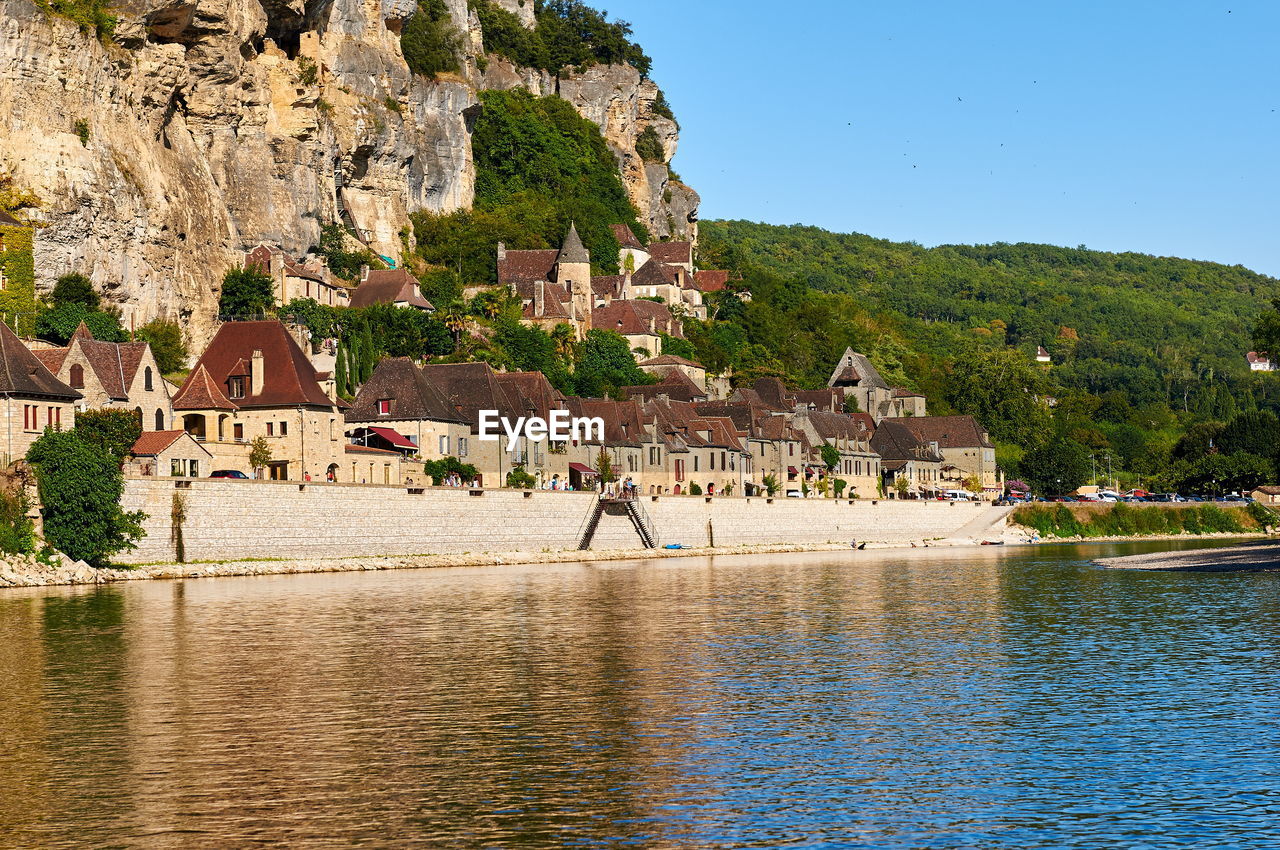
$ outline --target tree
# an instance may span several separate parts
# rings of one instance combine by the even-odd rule
[[[171,374],[185,369],[189,353],[180,326],[175,322],[156,318],[138,329],[137,336],[148,343],[162,374]]]
[[[462,42],[462,36],[453,25],[448,9],[442,0],[423,0],[408,21],[404,23],[400,38],[402,50],[406,63],[412,72],[433,79],[440,73],[459,70],[458,55]]]
[[[1028,445],[1047,435],[1050,420],[1048,407],[1044,399],[1050,395],[1048,380],[1043,372],[1014,348],[989,350],[971,346],[958,357],[948,378],[947,400],[958,412],[972,415],[985,425],[992,437]]]
[[[478,470],[474,465],[462,463],[457,457],[449,456],[437,460],[424,462],[424,473],[431,477],[435,486],[441,486],[450,474],[455,474],[464,482],[469,482],[475,480],[479,474]]]
[[[966,491],[977,494],[983,492],[983,486],[980,478],[976,475],[970,475],[963,479],[962,485]]]
[[[834,497],[839,498],[848,485],[848,482],[843,479],[837,478],[832,482]]]
[[[147,515],[142,512],[124,512],[119,502],[125,488],[119,458],[111,452],[83,438],[77,429],[65,432],[47,430],[30,448],[26,457],[35,469],[44,520],[44,536],[56,548],[71,558],[85,561],[93,566],[105,566],[111,555],[133,548],[144,533],[141,524]]]
[[[616,480],[616,475],[611,457],[605,448],[601,448],[598,453],[596,460],[596,471],[598,472],[601,483],[609,483]]]
[[[690,495],[698,496],[703,495],[703,490],[700,484],[696,482],[690,482],[688,489],[689,496]]]
[[[833,446],[824,442],[820,449],[821,458],[826,468],[829,472],[835,470],[839,465],[841,458],[839,451]]]
[[[79,273],[71,273],[59,277],[56,282],[51,294],[51,301],[55,307],[69,304],[79,304],[91,311],[98,311],[100,303],[100,297],[87,277]]]
[[[95,409],[77,413],[75,431],[84,442],[106,451],[121,462],[132,453],[132,448],[142,433],[142,426],[133,412],[119,409]]]
[[[229,319],[243,319],[262,316],[269,312],[275,305],[275,285],[272,278],[255,266],[243,268],[231,268],[224,274],[219,303],[219,315]]]
[[[899,498],[905,498],[910,489],[910,483],[907,477],[899,475],[894,482],[894,488]]]
[[[1280,451],[1280,420],[1271,411],[1252,411],[1240,414],[1228,422],[1217,437],[1217,448],[1224,454],[1244,452],[1263,457],[1275,457]]]
[[[536,478],[525,470],[524,465],[517,465],[506,475],[506,487],[514,489],[532,489],[536,487]]]
[[[1248,492],[1263,484],[1274,480],[1275,466],[1270,459],[1245,452],[1238,452],[1230,455],[1215,454],[1178,464],[1171,475],[1173,485],[1180,490],[1218,494],[1228,491]]]
[[[780,488],[780,484],[776,476],[772,474],[768,474],[762,477],[761,484],[771,498]]]
[[[335,390],[337,395],[344,398],[349,396],[348,383],[348,366],[346,350],[344,346],[339,345],[336,355],[335,362]]]
[[[270,445],[264,436],[260,436],[255,437],[251,444],[251,449],[249,457],[249,463],[256,475],[272,461],[272,450]]]
[[[85,324],[96,341],[123,342],[128,340],[116,317],[109,313],[93,310],[81,303],[67,303],[58,306],[40,315],[36,323],[36,335],[42,339],[66,345],[81,323]]]
[[[1253,344],[1257,351],[1276,357],[1280,357],[1280,298],[1272,299],[1272,308],[1261,313],[1258,317],[1252,336]]]
[[[1077,443],[1064,436],[1057,436],[1032,449],[1025,454],[1020,465],[1021,474],[1037,493],[1052,495],[1060,495],[1074,491],[1088,481],[1091,467],[1087,451]]]
[[[576,365],[574,376],[578,394],[582,396],[602,396],[620,387],[646,384],[655,382],[656,378],[643,372],[637,365],[625,338],[613,331],[593,329],[589,331],[580,349],[581,353]]]

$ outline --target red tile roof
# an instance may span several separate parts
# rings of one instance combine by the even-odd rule
[[[212,378],[204,365],[200,363],[195,367],[182,386],[172,398],[172,406],[174,410],[238,410],[239,406],[229,400],[217,383]]]
[[[592,315],[592,327],[601,330],[611,330],[626,335],[648,334],[652,332],[664,332],[674,337],[684,338],[680,323],[673,317],[665,304],[644,300],[613,301],[606,306],[594,308]],[[650,331],[650,318],[654,321],[655,331]]]
[[[700,369],[704,369],[703,365],[696,362],[679,356],[667,354],[664,354],[659,356],[647,359],[639,363],[640,366],[686,366]]]
[[[887,422],[900,424],[923,442],[935,442],[942,448],[993,448],[986,434],[974,417],[966,415],[951,416],[901,417],[882,420],[880,428]]]
[[[624,224],[615,224],[610,226],[614,236],[621,248],[630,248],[643,250],[643,247],[629,226]]]
[[[371,378],[363,384],[351,408],[344,414],[347,422],[371,422],[381,419],[462,422],[462,417],[451,402],[435,383],[431,382],[409,358],[388,358],[379,362]],[[380,400],[391,400],[391,413],[385,416],[378,415],[377,404]]]
[[[143,432],[132,447],[131,452],[134,456],[154,456],[162,453],[188,433],[182,430],[166,430],[162,431]],[[208,453],[201,445],[201,449]]]
[[[700,270],[695,273],[692,280],[694,288],[705,293],[721,291],[727,288],[730,272],[725,270]]]
[[[251,380],[246,380],[245,397],[234,401],[240,409],[305,405],[332,408],[336,405],[319,386],[316,369],[280,321],[251,321],[224,323],[196,364],[207,369],[207,380],[218,385],[223,402],[231,403],[223,391],[226,379],[241,359],[252,362],[254,351],[262,351],[264,363],[261,394],[252,395]],[[196,375],[194,371],[175,398],[175,405]]]
[[[647,250],[651,257],[660,262],[675,265],[687,265],[692,263],[692,243],[688,241],[671,241],[669,242],[656,242],[649,245]]]

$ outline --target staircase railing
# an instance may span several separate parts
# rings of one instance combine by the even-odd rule
[[[578,536],[578,551],[584,551],[589,549],[604,510],[604,501],[598,495],[579,529]]]
[[[633,498],[625,502],[627,511],[645,547],[652,549],[658,547],[658,537],[656,528],[648,514],[639,500]]]

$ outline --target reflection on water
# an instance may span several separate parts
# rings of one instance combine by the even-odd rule
[[[19,591],[0,596],[0,845],[30,847],[317,845],[555,847],[572,844],[744,848],[784,844],[999,846],[1267,845],[1279,842],[1280,574],[1119,573],[1091,568],[1085,560],[1120,547],[822,554],[627,563],[139,583],[96,590]]]

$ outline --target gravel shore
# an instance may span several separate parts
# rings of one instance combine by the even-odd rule
[[[1110,558],[1097,559],[1096,563],[1107,568],[1171,571],[1207,572],[1280,570],[1280,543],[1267,541],[1246,543],[1232,546],[1173,552],[1152,553]]]

